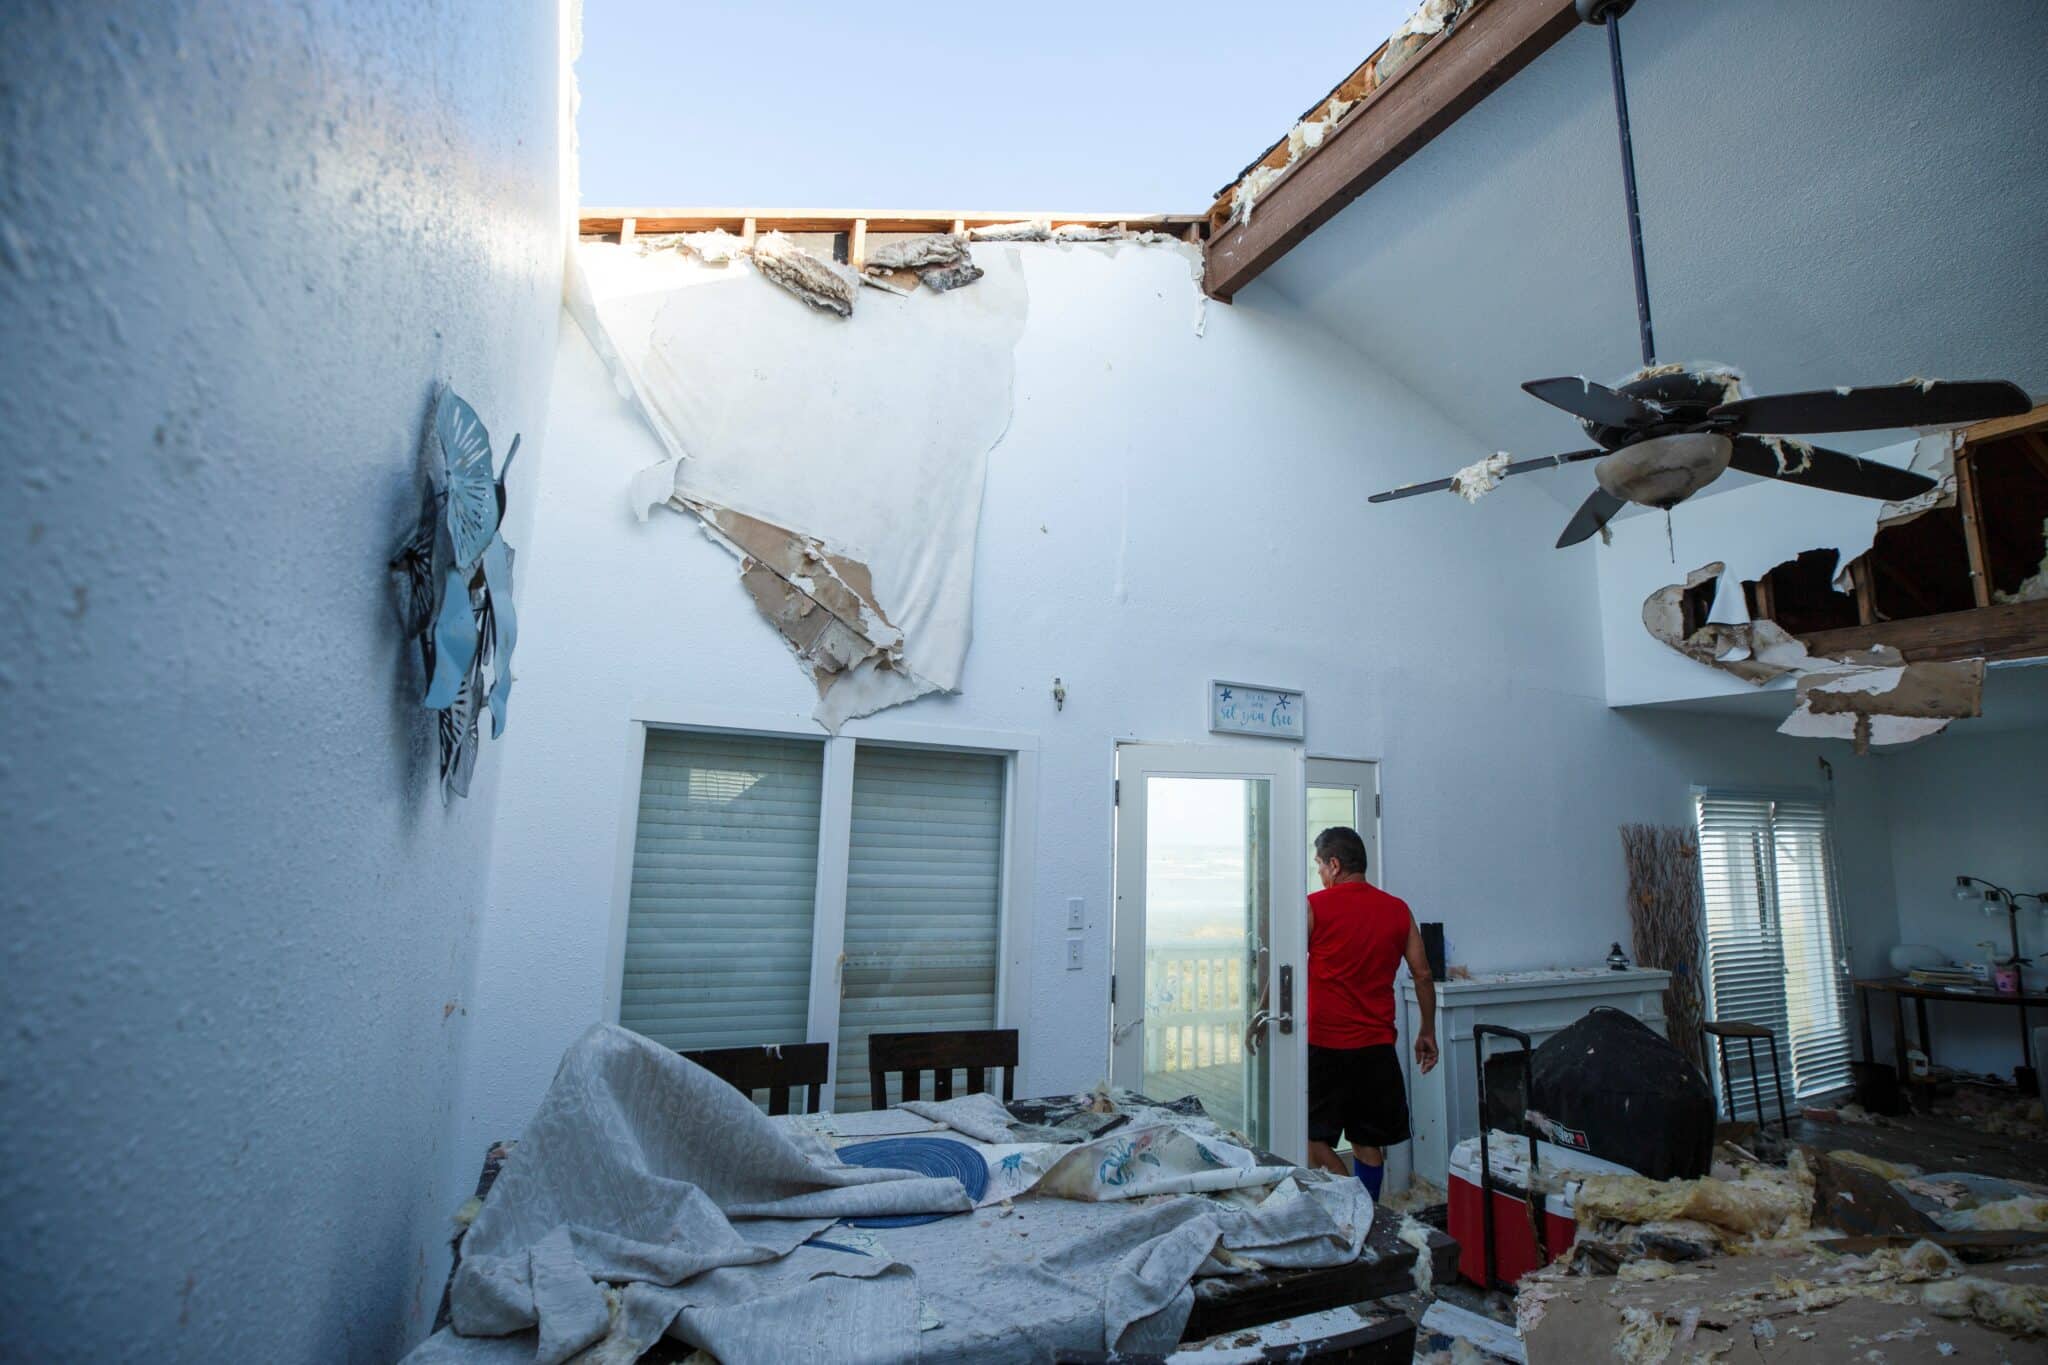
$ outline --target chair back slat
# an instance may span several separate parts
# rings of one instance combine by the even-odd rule
[[[792,1089],[807,1089],[807,1113],[818,1113],[822,1106],[822,1089],[830,1074],[830,1044],[821,1042],[768,1046],[682,1051],[682,1056],[716,1075],[751,1098],[755,1090],[768,1089],[770,1115],[788,1115],[792,1109]]]
[[[902,1076],[902,1100],[921,1099],[921,1072],[928,1070],[934,1073],[933,1094],[941,1101],[954,1097],[953,1071],[964,1070],[969,1093],[989,1091],[988,1070],[999,1069],[1003,1072],[1002,1098],[1006,1103],[1014,1098],[1015,1072],[1018,1060],[1018,1033],[1013,1029],[904,1033],[876,1033],[868,1038],[872,1108],[888,1107],[887,1077],[893,1073]]]

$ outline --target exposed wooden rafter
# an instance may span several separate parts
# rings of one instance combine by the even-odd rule
[[[1225,301],[1569,32],[1579,23],[1572,0],[1481,0],[1453,28],[1437,36],[1385,84],[1374,90],[1333,127],[1317,149],[1300,157],[1258,198],[1248,223],[1232,226],[1222,220],[1212,227],[1207,253],[1206,292]]]
[[[974,227],[1039,220],[1054,228],[1069,225],[1120,227],[1132,232],[1153,231],[1200,243],[1207,220],[1198,214],[1068,213],[1037,211],[998,211],[726,208],[625,206],[584,208],[579,215],[580,236],[618,236],[628,231],[640,236],[721,229],[746,237],[762,232],[855,234],[963,232]]]

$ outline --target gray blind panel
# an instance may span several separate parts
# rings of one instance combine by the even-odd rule
[[[823,745],[814,741],[650,729],[643,765],[620,1012],[621,1024],[677,1050],[803,1041],[807,1034]]]
[[[835,1055],[837,1108],[860,1109],[869,1105],[866,1039],[870,1033],[993,1028],[999,956],[999,918],[1005,762],[1001,756],[892,748],[863,744],[857,750],[854,770],[840,1026]]]

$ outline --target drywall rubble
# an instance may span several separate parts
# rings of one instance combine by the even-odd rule
[[[1017,344],[1028,308],[1017,249],[992,247],[978,259],[986,277],[958,296],[870,294],[855,327],[800,309],[764,303],[750,274],[763,273],[766,236],[734,264],[712,265],[691,250],[640,254],[606,242],[582,242],[572,255],[567,304],[624,400],[659,440],[668,457],[634,477],[629,494],[638,517],[662,506],[694,517],[739,563],[739,578],[755,607],[787,643],[819,690],[816,718],[828,728],[930,692],[957,690],[969,641],[974,555],[987,453],[1009,424]],[[853,272],[831,272],[850,291]]]
[[[675,243],[678,248],[689,251],[708,264],[722,265],[739,258],[747,252],[745,239],[720,228],[707,231],[679,234]]]
[[[801,248],[782,233],[770,232],[759,236],[751,253],[751,259],[763,277],[780,286],[814,308],[848,318],[852,314],[859,281],[854,272],[833,262],[827,262]]]
[[[1790,675],[1795,681],[1799,700],[1779,731],[1797,737],[1850,739],[1861,753],[1869,747],[1907,744],[1939,732],[1955,719],[1980,715],[1983,661],[1911,662],[1884,646],[1856,654],[1812,655],[1802,641],[1765,616],[1752,620],[1743,591],[1721,591],[1721,582],[1759,582],[1789,558],[1771,545],[1758,545],[1747,553],[1751,563],[1736,572],[1718,560],[1690,573],[1683,582],[1658,588],[1645,600],[1641,614],[1647,633],[1681,654],[1759,687]],[[1854,592],[1850,564],[1869,552],[1879,531],[1954,502],[1953,431],[1917,439],[1909,467],[1937,481],[1937,487],[1907,502],[1881,504],[1875,517],[1860,499],[1830,498],[1815,504],[1815,522],[1807,531],[1815,544],[1837,551],[1836,592]],[[1731,401],[1741,393],[1740,377],[1725,367],[1694,364],[1639,371],[1635,378],[1684,371],[1720,382]],[[1790,467],[1806,457],[1811,448],[1789,440],[1778,443],[1779,463]]]
[[[1732,625],[1704,619],[1726,565],[1716,561],[1691,572],[1683,582],[1659,589],[1644,602],[1643,622],[1651,635],[1686,656],[1758,685],[1789,675],[1796,677],[1797,705],[1778,729],[1789,736],[1850,739],[1861,753],[1869,747],[1906,744],[1939,732],[1954,719],[1980,715],[1984,661],[1908,662],[1895,650],[1882,646],[1854,655],[1814,656],[1801,641],[1767,619]]]
[[[1437,35],[1453,27],[1475,0],[1424,0],[1420,7],[1362,64],[1291,127],[1287,134],[1241,172],[1235,181],[1218,192],[1217,207],[1226,210],[1232,225],[1248,224],[1257,201],[1291,166],[1320,147],[1339,122],[1402,69]]]
[[[1689,573],[1683,583],[1660,588],[1646,599],[1641,614],[1646,629],[1655,638],[1688,657],[1759,685],[1812,665],[1813,661],[1801,642],[1769,620],[1730,624],[1710,619],[1726,564],[1717,560]]]

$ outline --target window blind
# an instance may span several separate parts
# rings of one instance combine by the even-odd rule
[[[822,742],[649,728],[643,764],[620,1006],[620,1024],[672,1048],[691,1049],[805,1041],[807,1033],[823,756]]]
[[[995,1024],[1005,764],[1002,756],[861,744],[856,751],[853,779],[840,1022],[835,1052],[835,1108],[855,1111],[869,1104],[868,1034],[990,1028]]]
[[[1779,1058],[1788,1104],[1848,1085],[1849,1045],[1844,957],[1825,808],[1821,802],[1701,792],[1696,803],[1708,968],[1709,1007],[1712,1019],[1754,1023],[1770,1029],[1779,1041]],[[1716,1055],[1713,1082],[1718,1092],[1731,1087],[1737,1113],[1755,1109],[1746,1044],[1728,1045],[1728,1075],[1724,1082]],[[1776,1113],[1767,1049],[1760,1046],[1757,1060],[1765,1113]]]

